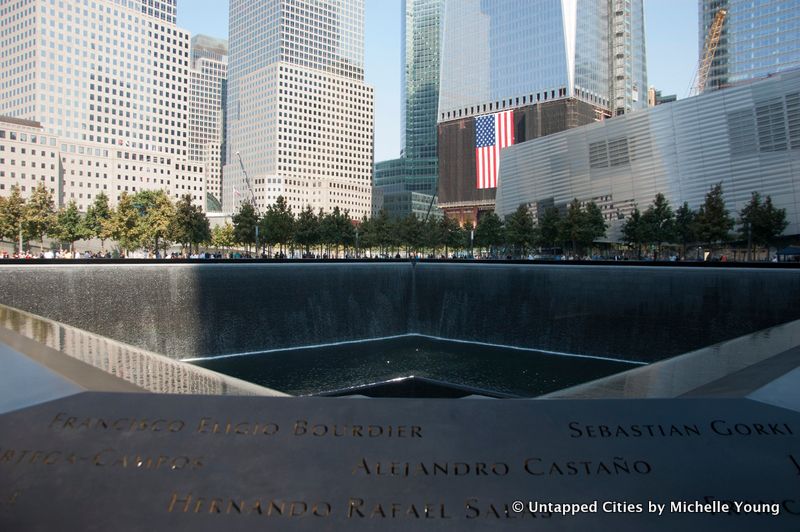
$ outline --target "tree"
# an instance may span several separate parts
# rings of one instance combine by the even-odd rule
[[[373,245],[379,246],[379,254],[386,252],[388,247],[392,245],[395,241],[395,235],[392,228],[393,225],[385,209],[381,209],[376,217],[371,218],[371,236]]]
[[[787,226],[785,209],[776,209],[769,195],[762,204],[759,192],[753,192],[749,201],[740,212],[740,234],[748,243],[748,260],[754,245],[760,245],[768,248]]]
[[[473,255],[473,247],[474,243],[475,231],[474,226],[472,221],[468,221],[464,223],[461,229],[461,233],[463,245],[464,248],[470,250],[470,257],[474,256]]]
[[[304,248],[306,255],[310,254],[310,248],[318,243],[320,238],[320,233],[319,220],[309,204],[299,215],[296,222],[294,239],[297,244]]]
[[[607,225],[600,209],[595,202],[591,201],[586,205],[583,215],[582,244],[586,246],[591,245],[595,240],[606,237]]]
[[[86,230],[76,203],[74,200],[70,200],[67,206],[59,211],[55,225],[51,230],[54,236],[63,242],[68,242],[70,245],[70,251],[74,253],[75,249],[74,243],[86,237]]]
[[[706,195],[704,204],[700,207],[696,215],[695,220],[696,233],[700,241],[713,246],[730,240],[730,231],[734,226],[734,221],[725,207],[723,195],[722,184],[719,183],[712,186],[710,190]]]
[[[576,198],[569,204],[566,216],[560,221],[560,239],[567,242],[571,242],[573,251],[577,252],[590,245],[598,238],[604,237],[606,233],[607,225],[600,210],[594,202],[590,202],[584,209]]]
[[[319,242],[325,246],[325,254],[330,255],[330,250],[337,245],[339,238],[336,231],[338,230],[336,216],[334,213],[325,214],[321,209],[318,216],[319,228]]]
[[[405,245],[406,249],[406,256],[409,257],[412,251],[416,251],[422,244],[423,227],[421,221],[412,213],[397,222],[397,234],[399,238],[399,242]]]
[[[228,222],[226,222],[222,225],[215,226],[212,230],[211,243],[217,250],[226,249],[233,246],[235,242],[234,229],[233,225]]]
[[[89,206],[83,220],[85,232],[87,238],[98,238],[102,241],[100,246],[104,248],[105,241],[108,236],[104,229],[105,225],[110,218],[111,214],[111,210],[109,206],[109,198],[103,191],[95,197],[93,204]]]
[[[212,237],[209,221],[205,214],[199,206],[193,204],[191,195],[187,194],[181,197],[174,209],[172,221],[169,227],[169,233],[174,240],[182,244],[183,248],[188,246],[190,253],[193,247],[198,252],[200,244],[210,242]]]
[[[491,211],[484,214],[479,220],[475,232],[475,241],[481,247],[485,247],[489,249],[491,255],[496,255],[496,248],[502,244],[504,240],[504,230],[503,223],[495,212]]]
[[[169,239],[175,239],[173,235],[177,212],[175,206],[165,191],[159,190],[157,191],[142,191],[134,196],[133,202],[138,205],[140,216],[139,222],[140,228],[141,244],[153,250],[156,255],[162,247],[165,255],[170,244]]]
[[[464,247],[463,236],[461,233],[461,228],[456,220],[445,215],[441,219],[439,222],[440,227],[443,234],[443,244],[445,248],[445,256],[448,256],[448,250],[454,250]]]
[[[636,250],[638,260],[642,258],[642,245],[648,238],[648,228],[642,220],[642,215],[638,208],[634,206],[634,210],[624,223],[621,229],[624,243],[625,242]]]
[[[507,216],[505,222],[507,243],[513,247],[515,257],[525,257],[528,246],[533,246],[536,232],[532,217],[529,208],[525,205],[520,205],[515,212]]]
[[[341,211],[338,206],[333,209],[333,216],[335,221],[336,247],[336,255],[338,258],[338,250],[340,246],[345,250],[354,244],[355,240],[355,226],[348,210]]]
[[[279,245],[282,254],[284,250],[284,246],[292,239],[295,221],[290,208],[282,195],[277,197],[275,204],[269,206],[260,223],[261,231],[265,242],[270,246]]]
[[[359,248],[366,250],[370,250],[370,257],[371,255],[371,248],[377,244],[373,218],[369,218],[365,215],[364,215],[357,229],[357,253]]]
[[[233,215],[232,220],[234,228],[234,233],[236,242],[246,246],[249,252],[250,245],[255,243],[256,239],[256,227],[259,221],[253,204],[248,201],[244,201],[240,205],[239,211]]]
[[[688,202],[684,202],[682,206],[675,211],[675,223],[674,225],[676,242],[681,244],[682,248],[682,256],[686,258],[686,248],[688,243],[696,241],[695,225],[695,212],[689,208]]]
[[[113,210],[109,219],[104,224],[104,230],[107,235],[118,243],[124,252],[140,247],[141,237],[139,233],[141,229],[139,212],[133,201],[133,197],[124,192],[120,196],[116,209]]]
[[[446,230],[440,222],[440,221],[431,216],[420,222],[422,231],[421,238],[421,246],[429,250],[435,259],[439,247],[445,246]]]
[[[559,240],[561,222],[559,210],[555,206],[547,208],[539,219],[539,231],[541,240],[544,246],[554,248]]]
[[[44,249],[44,239],[45,235],[53,233],[56,225],[56,217],[53,198],[50,191],[43,182],[40,182],[34,190],[28,200],[26,205],[23,224],[25,233],[33,237],[35,236],[40,242],[40,247]]]
[[[645,241],[656,245],[656,250],[655,259],[659,256],[662,243],[675,241],[675,217],[669,204],[669,202],[662,193],[658,193],[655,198],[654,202],[648,208],[640,218],[645,227]]]
[[[18,241],[18,252],[22,254],[23,246],[23,239],[24,233],[23,229],[26,207],[25,200],[21,195],[18,186],[11,186],[11,193],[0,205],[0,226],[1,236],[12,241]]]

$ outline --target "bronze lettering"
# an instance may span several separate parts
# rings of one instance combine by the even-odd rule
[[[215,499],[211,499],[211,500],[208,513],[221,513],[221,510],[219,506],[222,502],[222,500],[221,499],[213,498]]]
[[[192,498],[191,492],[184,498],[179,499],[177,493],[173,492],[170,502],[167,509],[168,513],[172,513],[174,509],[176,504],[183,503],[183,512],[187,514]]]
[[[480,511],[477,506],[478,499],[468,499],[465,503],[466,519],[474,519],[480,516]]]
[[[364,504],[364,500],[357,498],[350,498],[348,502],[348,508],[347,517],[352,518],[355,514],[359,517],[365,517],[365,515],[362,511]]]

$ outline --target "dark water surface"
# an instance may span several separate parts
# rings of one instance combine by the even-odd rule
[[[275,351],[213,359],[193,360],[194,364],[293,395],[311,395],[411,376],[420,377],[522,397],[532,397],[637,367],[639,364],[604,359],[558,355],[534,351],[434,339],[417,336],[408,336],[399,338],[347,343],[330,346]]]

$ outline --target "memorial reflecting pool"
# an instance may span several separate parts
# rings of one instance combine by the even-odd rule
[[[532,397],[637,367],[638,363],[593,357],[562,355],[531,350],[443,340],[414,335],[397,338],[345,343],[316,347],[281,350],[190,361],[200,366],[293,395],[326,394],[413,376],[438,382],[476,389],[476,394],[485,391],[497,396]]]

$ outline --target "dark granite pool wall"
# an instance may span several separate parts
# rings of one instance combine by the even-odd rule
[[[462,263],[343,263],[158,264],[0,265],[0,302],[134,345],[179,358],[263,350],[396,335],[411,332],[440,337],[647,361],[655,360],[800,318],[800,270]]]

